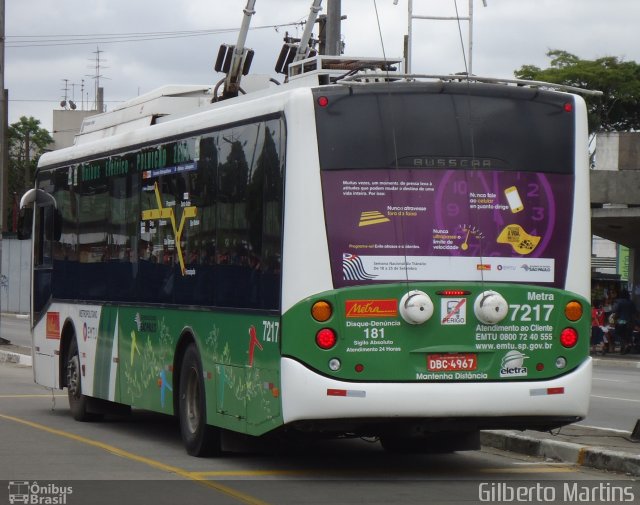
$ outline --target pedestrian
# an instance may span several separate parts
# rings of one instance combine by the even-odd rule
[[[615,326],[615,334],[620,340],[620,350],[621,354],[626,354],[631,351],[633,325],[636,313],[636,308],[634,303],[630,298],[629,293],[626,289],[621,292],[620,298],[617,299],[614,304]]]
[[[601,346],[603,355],[606,351],[603,344],[604,338],[605,312],[602,306],[602,300],[595,300],[591,312],[592,319],[591,342],[591,351],[596,352]]]

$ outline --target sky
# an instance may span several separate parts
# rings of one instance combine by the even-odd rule
[[[48,131],[52,130],[52,111],[65,99],[74,101],[81,110],[94,108],[96,75],[104,89],[107,111],[122,102],[167,84],[198,84],[213,85],[223,77],[212,68],[221,43],[235,44],[247,0],[39,0],[5,0],[5,86],[9,91],[9,123],[15,123],[22,116],[34,116]],[[546,68],[550,64],[546,54],[551,49],[563,49],[584,59],[614,56],[630,61],[640,61],[640,0],[486,0],[487,7],[479,0],[474,1],[473,73],[482,76],[513,78],[513,71],[528,63]],[[347,16],[342,25],[345,54],[351,56],[400,57],[408,24],[407,0],[351,0],[342,0],[342,14]],[[251,73],[268,74],[282,80],[273,70],[286,32],[299,37],[303,29],[299,23],[308,17],[311,0],[257,0],[246,45],[255,51]],[[464,71],[465,67],[459,27],[466,47],[468,43],[468,22],[413,20],[412,69],[416,73],[446,74]],[[456,16],[456,0],[413,0],[413,14],[421,16]],[[458,11],[462,17],[468,14],[469,0],[457,0]]]

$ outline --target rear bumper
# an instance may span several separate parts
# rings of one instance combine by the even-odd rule
[[[282,358],[282,409],[284,423],[291,423],[299,421],[365,419],[384,419],[389,422],[404,420],[468,419],[481,428],[496,425],[521,429],[566,424],[587,416],[591,389],[592,361],[589,357],[579,368],[561,377],[547,381],[489,382],[392,383],[344,382],[319,375],[292,358]],[[513,426],[508,422],[510,417],[513,421]]]

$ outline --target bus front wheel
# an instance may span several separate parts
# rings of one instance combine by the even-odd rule
[[[221,451],[220,429],[206,424],[206,402],[202,367],[199,353],[194,343],[187,348],[183,357],[180,373],[179,396],[179,416],[182,439],[188,454],[199,457],[219,455]]]
[[[66,365],[66,382],[70,411],[73,418],[77,421],[91,421],[99,419],[99,415],[88,411],[89,398],[82,393],[82,386],[81,369],[77,341],[73,338],[68,351],[68,359]]]

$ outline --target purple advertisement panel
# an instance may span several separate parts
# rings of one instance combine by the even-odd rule
[[[433,280],[519,282],[562,287],[566,274],[573,201],[573,175],[479,170],[401,169],[371,170],[326,170],[321,173],[334,285],[338,287],[374,282]]]

